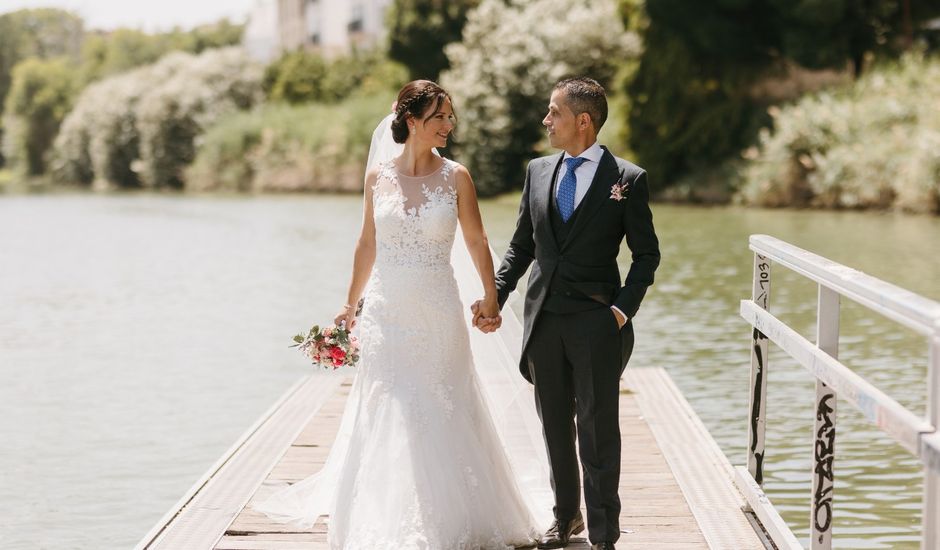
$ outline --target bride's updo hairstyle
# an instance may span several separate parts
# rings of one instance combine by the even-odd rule
[[[451,99],[448,93],[435,82],[428,80],[416,80],[406,84],[399,92],[394,113],[395,117],[391,124],[392,136],[396,143],[403,144],[408,139],[409,129],[407,122],[409,116],[416,120],[421,120],[425,122],[439,112],[445,99]],[[422,117],[432,104],[435,109],[426,117]]]

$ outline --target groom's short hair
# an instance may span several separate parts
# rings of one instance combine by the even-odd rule
[[[602,85],[595,80],[588,77],[575,77],[562,80],[555,85],[553,89],[564,91],[567,104],[575,114],[588,113],[595,129],[598,133],[608,117],[608,108],[605,90]]]

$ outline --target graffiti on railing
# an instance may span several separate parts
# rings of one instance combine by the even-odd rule
[[[752,343],[751,378],[752,387],[751,398],[751,410],[749,431],[750,449],[748,464],[748,469],[752,476],[758,484],[763,484],[763,464],[765,453],[765,429],[764,425],[766,381],[767,355],[769,340],[765,334],[754,327]],[[756,254],[754,265],[754,278],[752,292],[752,300],[760,307],[766,310],[769,304],[771,262],[766,257]]]
[[[767,310],[768,300],[768,292],[770,284],[770,263],[765,261],[766,260],[763,256],[758,256],[760,262],[757,264],[758,272],[758,279],[755,281],[757,293],[753,298],[754,301],[763,308]]]
[[[751,417],[751,434],[759,434],[758,423],[760,416],[761,406],[764,398],[763,391],[764,386],[763,382],[765,362],[764,351],[767,347],[767,336],[755,328],[753,332],[753,350],[756,360],[756,378],[754,384]],[[759,437],[752,437],[751,446],[751,451],[756,462],[755,481],[760,485],[763,481],[763,464],[764,454],[763,441],[759,441]]]
[[[835,394],[827,393],[819,401],[817,407],[817,422],[819,426],[816,432],[814,482],[815,489],[814,496],[814,513],[815,531],[820,533],[819,537],[820,543],[831,527],[832,517],[832,501],[834,477],[833,473],[835,426],[831,416],[835,408],[829,405],[830,401],[835,399]]]

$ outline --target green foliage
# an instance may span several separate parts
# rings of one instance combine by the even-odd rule
[[[158,83],[141,98],[137,113],[137,123],[140,133],[141,182],[148,187],[183,187],[182,171],[195,157],[195,138],[206,128],[221,116],[235,110],[249,108],[260,100],[262,68],[250,60],[239,47],[208,51],[194,58],[168,79]],[[187,54],[177,53],[170,56],[183,56]]]
[[[629,25],[642,18],[648,22],[644,32],[645,50],[636,74],[625,89],[634,102],[630,119],[631,143],[642,164],[669,183],[735,155],[743,145],[752,142],[759,127],[769,122],[764,114],[767,105],[778,99],[754,94],[755,83],[786,73],[789,63],[812,69],[852,67],[858,75],[871,53],[894,54],[903,49],[903,1],[873,2],[869,0],[810,1],[794,2],[787,0],[704,0],[692,3],[681,0],[646,0],[646,13],[639,17],[635,9],[621,9]],[[912,7],[911,20],[914,27],[940,14],[940,0],[925,0]]]
[[[233,24],[226,20],[185,31],[177,29],[167,33],[149,34],[134,30],[121,29],[108,33],[84,33],[82,18],[64,10],[42,8],[21,10],[0,15],[0,107],[11,85],[13,67],[22,60],[30,58],[46,59],[68,57],[74,67],[81,66],[76,84],[80,87],[98,79],[155,61],[168,52],[178,50],[198,53],[206,49],[236,44],[240,42],[242,26]],[[0,126],[0,142],[4,131]],[[5,161],[0,154],[0,166]]]
[[[154,64],[135,69],[91,84],[82,93],[75,107],[65,120],[54,145],[53,176],[57,181],[70,183],[91,184],[100,189],[119,187],[129,188],[142,186],[139,173],[140,134],[137,122],[139,101],[150,91],[185,68],[192,58],[184,55],[174,55]]]
[[[93,34],[86,37],[81,50],[82,59],[83,81],[88,82],[98,80],[104,77],[157,61],[166,51],[165,45],[156,40],[153,36],[138,30],[126,29],[119,29],[107,34]]]
[[[408,67],[411,80],[420,79],[436,80],[441,72],[449,68],[450,64],[444,52],[445,45],[460,41],[468,12],[479,4],[481,0],[395,0],[391,6],[387,18],[389,33],[389,56]]]
[[[81,18],[69,12],[57,9],[42,8],[20,10],[0,15],[0,103],[4,100],[11,84],[13,67],[28,57],[49,58],[73,55],[78,49],[82,39],[83,25]]]
[[[14,67],[12,85],[4,106],[3,125],[5,129],[3,144],[4,155],[11,167],[20,174],[34,176],[43,175],[46,165],[46,154],[56,135],[60,124],[71,106],[75,88],[75,77],[68,62],[62,59],[46,60],[30,58]]]
[[[361,191],[365,166],[372,133],[376,124],[388,111],[395,95],[385,91],[377,95],[358,95],[334,104],[310,103],[294,106],[283,103],[270,103],[248,112],[235,112],[222,118],[208,130],[201,140],[196,159],[186,174],[187,190],[206,191],[350,191]]]
[[[3,105],[12,81],[12,69],[21,61],[31,56],[45,59],[73,55],[81,42],[82,30],[82,22],[80,18],[69,12],[57,9],[44,8],[40,9],[25,9],[0,15],[0,108]],[[0,125],[0,142],[2,142],[4,130]],[[3,154],[0,152],[0,167],[4,164]]]
[[[350,56],[328,59],[317,53],[298,50],[284,55],[266,68],[264,78],[264,88],[271,101],[284,101],[294,104],[309,102],[329,102],[338,101],[347,97],[364,85],[375,91],[397,88],[404,83],[407,76],[401,66],[383,59],[377,52],[355,52]]]
[[[195,157],[195,140],[219,118],[235,110],[250,108],[261,100],[262,67],[249,60],[238,47],[206,51],[198,56],[177,52],[161,58],[158,63],[105,79],[87,88],[62,126],[62,130],[55,144],[54,174],[57,180],[72,183],[95,183],[95,187],[183,187],[182,171]]]
[[[747,90],[740,79],[730,74],[715,74],[712,66],[697,59],[685,42],[673,34],[651,27],[647,30],[644,57],[627,90],[632,102],[629,118],[629,142],[641,165],[656,176],[657,180],[668,185],[684,174],[708,167],[740,150],[755,138],[759,125],[767,120],[759,115],[764,110],[746,94]]]
[[[503,0],[483,0],[477,9],[469,14],[463,41],[447,47],[446,52],[452,64],[452,69],[441,76],[444,86],[453,95],[458,121],[458,157],[471,171],[480,193],[491,194],[522,186],[525,164],[536,154],[545,133],[541,124],[554,83],[565,77],[582,74],[590,75],[608,87],[614,79],[618,65],[636,56],[639,49],[636,35],[625,30],[613,0],[537,0],[507,3]]]
[[[198,26],[190,30],[183,30],[177,29],[163,35],[165,41],[168,45],[167,51],[175,49],[191,53],[198,54],[208,50],[240,45],[245,25],[232,23],[227,19],[223,19],[217,22]]]
[[[230,23],[226,19],[217,23],[198,27],[189,31],[175,30],[165,33],[151,34],[132,29],[118,29],[109,33],[98,33],[86,35],[81,51],[83,76],[84,82],[89,82],[157,61],[162,56],[172,51],[181,51],[198,54],[207,49],[236,45],[240,42],[243,26]]]
[[[910,211],[940,213],[940,103],[924,99],[940,97],[940,59],[911,54],[899,62],[878,67],[847,88],[808,96],[791,106],[772,110],[775,130],[762,132],[759,148],[748,152],[749,161],[742,173],[746,182],[738,196],[745,203],[766,206],[807,206],[833,208],[897,208]]]

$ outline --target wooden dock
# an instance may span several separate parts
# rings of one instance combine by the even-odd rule
[[[745,503],[733,484],[733,468],[664,370],[656,368],[628,368],[624,377],[620,408],[623,454],[620,491],[622,503],[621,527],[624,531],[617,545],[620,549],[665,550],[725,549],[740,550],[772,548],[742,508]],[[240,439],[239,441],[139,543],[137,549],[298,550],[327,550],[326,527],[322,522],[305,531],[276,523],[250,508],[249,504],[270,494],[270,483],[298,481],[316,472],[323,465],[336,432],[352,380],[317,376],[303,379]],[[582,537],[567,548],[586,549],[590,546]]]

